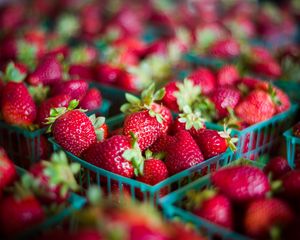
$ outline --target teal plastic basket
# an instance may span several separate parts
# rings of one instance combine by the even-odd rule
[[[191,52],[189,53],[188,53],[183,56],[183,60],[189,63],[193,64],[197,66],[201,65],[203,66],[215,68],[217,69],[220,68],[228,62],[229,61],[227,61],[220,59],[211,57],[201,56],[197,54]]]
[[[76,211],[80,209],[85,205],[86,201],[86,199],[74,193],[72,193],[68,199],[66,207],[64,208],[60,211],[51,216],[47,217],[47,219],[39,224],[29,229],[22,233],[18,236],[18,239],[29,239],[29,238],[47,230],[53,227],[57,226],[64,221],[64,219],[70,216]],[[26,173],[26,170],[17,166],[16,167],[18,175],[22,175],[22,174]]]
[[[0,120],[0,146],[3,146],[9,156],[17,165],[22,167],[26,169],[36,162],[40,160],[41,156],[46,158],[51,151],[51,146],[44,135],[46,131],[46,128],[43,128],[32,131],[8,124]],[[88,115],[94,114],[103,116],[107,116],[110,108],[110,101],[104,99],[101,107],[94,111],[87,112]],[[43,149],[47,149],[47,154],[42,152],[41,146],[43,146]]]
[[[80,164],[83,169],[78,177],[78,181],[82,187],[83,191],[93,184],[96,184],[102,187],[107,194],[110,195],[117,190],[121,195],[128,194],[134,199],[139,199],[144,201],[148,201],[151,205],[157,206],[159,198],[170,192],[175,190],[191,182],[210,171],[211,167],[219,166],[223,166],[234,159],[234,153],[229,149],[224,153],[214,157],[172,176],[161,182],[153,186],[140,182],[134,179],[127,178],[95,166],[81,159],[66,151],[66,153],[71,160]],[[107,120],[107,124],[112,130],[121,126],[125,116],[121,114],[112,118]],[[48,139],[53,145],[54,150],[64,150],[55,142],[53,138]]]
[[[287,93],[290,98],[291,99],[296,102],[299,103],[300,103],[300,96],[299,92],[300,88],[300,83],[291,81],[276,80],[275,82],[274,80],[274,85],[275,85],[280,88],[286,93]]]
[[[290,129],[285,132],[284,133],[285,138],[286,140],[287,154],[287,158],[289,165],[293,168],[295,168],[297,164],[298,167],[300,163],[300,138],[294,136],[292,132],[292,129]]]
[[[232,135],[237,136],[239,139],[237,146],[237,158],[255,159],[259,156],[265,154],[271,153],[271,151],[277,148],[283,133],[292,126],[295,120],[297,113],[298,105],[293,103],[289,110],[282,113],[276,115],[270,119],[257,124],[253,125],[242,130],[232,129]],[[207,123],[207,126],[215,128],[222,130],[224,127],[217,124],[211,123]]]
[[[169,194],[160,200],[159,203],[162,208],[165,218],[170,219],[178,219],[186,223],[190,223],[198,230],[209,239],[238,240],[247,240],[251,238],[249,238],[241,234],[234,232],[222,227],[215,224],[207,220],[197,216],[185,209],[184,208],[184,201],[187,195],[190,190],[202,190],[207,188],[211,186],[210,175],[209,174],[185,186],[180,189]],[[262,168],[264,166],[253,161],[248,161],[249,164]],[[238,161],[233,162],[234,163]]]

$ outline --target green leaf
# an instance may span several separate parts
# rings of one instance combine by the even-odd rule
[[[140,104],[140,102],[141,102],[139,98],[131,94],[127,93],[125,95],[126,100],[130,103],[135,104]]]
[[[79,104],[79,101],[75,99],[74,99],[70,101],[68,108],[68,110],[72,110],[76,108]]]
[[[154,100],[157,101],[162,100],[165,95],[166,91],[165,92],[165,88],[163,88],[159,89],[156,93],[155,91],[154,97]]]

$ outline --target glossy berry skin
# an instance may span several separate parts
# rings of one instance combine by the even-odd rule
[[[83,156],[86,161],[96,166],[125,177],[132,178],[134,175],[134,169],[131,162],[123,158],[123,154],[125,150],[131,149],[130,139],[128,137],[120,135],[116,135],[104,141],[96,143],[90,146],[85,152]]]
[[[252,237],[259,238],[269,238],[270,231],[273,226],[277,226],[281,227],[289,225],[294,218],[293,213],[288,205],[284,202],[280,200],[275,198],[265,199],[256,200],[249,204],[249,206],[247,207],[244,219],[244,228],[247,234]]]
[[[173,175],[179,172],[189,168],[204,161],[204,158],[199,148],[189,132],[182,130],[175,135],[175,140],[170,143],[166,148],[167,152],[167,156],[165,162],[168,169],[170,175]]]
[[[119,78],[121,71],[121,69],[115,67],[107,64],[97,64],[95,67],[96,82],[97,81],[105,84],[109,84],[111,85],[116,84],[118,78]]]
[[[226,40],[221,40],[214,42],[209,51],[213,56],[220,58],[227,59],[231,58],[236,57],[240,54],[240,47],[237,41],[233,39],[224,39]]]
[[[13,162],[10,160],[5,151],[1,146],[0,149],[0,192],[14,180],[16,176],[16,170]]]
[[[283,195],[291,199],[300,199],[300,170],[294,170],[287,173],[281,178],[282,182],[283,190]]]
[[[31,125],[34,121],[36,117],[36,106],[26,87],[24,83],[20,83],[8,82],[1,93],[3,94],[2,99],[1,110],[4,121],[10,124],[23,126],[27,126]]]
[[[45,85],[49,85],[57,83],[61,81],[62,77],[62,67],[60,63],[57,59],[56,57],[47,57],[42,60],[42,61],[32,73],[28,76],[27,81],[30,84],[35,86],[41,84]]]
[[[298,122],[293,128],[293,134],[295,137],[299,137],[300,139],[300,122]]]
[[[18,200],[13,196],[9,196],[4,198],[1,202],[0,209],[0,224],[2,232],[7,236],[13,236],[20,233],[25,230],[33,226],[42,222],[45,218],[45,214],[43,209],[39,202],[32,196],[28,196]]]
[[[258,168],[251,166],[244,165],[246,166],[237,166],[227,167],[220,170],[214,173],[211,178],[212,182],[221,192],[234,201],[243,202],[247,202],[255,199],[264,198],[266,194],[270,189],[270,184],[266,175]]]
[[[82,99],[79,104],[79,107],[83,109],[87,109],[89,111],[95,110],[99,108],[101,108],[100,107],[102,103],[102,96],[99,90],[95,88],[92,88],[88,90],[86,94]]]
[[[192,212],[196,215],[208,220],[215,224],[222,226],[226,228],[231,229],[233,228],[233,219],[232,206],[230,200],[225,196],[221,194],[217,194],[211,198],[203,201],[199,207],[195,208],[194,208]]]
[[[70,80],[56,84],[57,85],[54,85],[51,91],[51,95],[54,96],[62,94],[66,94],[70,96],[72,100],[73,99],[76,99],[80,101],[86,94],[88,90],[88,84],[85,80],[81,80],[77,79],[79,80]]]
[[[233,88],[229,87],[220,87],[216,89],[215,89],[210,96],[210,100],[214,103],[216,111],[217,111],[217,119],[221,119],[227,116],[228,116],[228,112],[227,108],[229,107],[233,109],[235,108],[235,107],[239,102],[241,98],[241,95],[239,91]]]
[[[164,152],[166,151],[166,147],[170,142],[174,140],[174,137],[164,134],[163,134],[148,148],[152,151],[151,152],[155,153]]]
[[[288,172],[291,171],[291,168],[288,163],[286,159],[282,157],[278,156],[271,159],[270,160],[266,166],[264,167],[264,171],[267,175],[271,173],[272,175],[272,179],[277,179],[284,175]]]
[[[236,115],[249,125],[255,124],[269,119],[275,114],[276,110],[275,105],[267,92],[260,90],[254,90],[242,101],[236,106],[235,111]]]
[[[165,164],[162,160],[156,159],[147,159],[149,160],[145,160],[144,165],[143,175],[136,178],[136,180],[150,185],[154,185],[164,180],[168,177],[168,172],[167,168]]]
[[[69,71],[68,72],[71,77],[75,79],[76,78],[83,79],[89,81],[93,81],[95,77],[94,76],[93,68],[90,66],[88,66],[80,64],[74,64],[69,67]]]
[[[276,78],[280,77],[282,73],[281,68],[279,64],[273,60],[270,60],[266,62],[258,62],[253,64],[252,66],[252,70],[257,73],[271,78]]]
[[[177,112],[179,112],[179,108],[177,103],[177,99],[174,95],[174,93],[178,91],[178,87],[175,85],[179,82],[174,81],[172,82],[170,82],[165,85],[165,94],[162,100],[162,103],[171,110]]]
[[[201,87],[201,92],[204,94],[208,94],[213,91],[213,90],[216,86],[216,81],[215,77],[213,73],[210,69],[202,67],[200,67],[189,75],[188,78],[190,80],[196,85]]]
[[[205,159],[208,159],[215,156],[219,155],[227,150],[228,145],[226,139],[221,137],[218,132],[218,131],[210,129],[202,129],[204,130],[198,132],[197,135],[193,136],[197,144],[201,150]]]
[[[123,130],[124,135],[125,135],[129,137],[130,136],[130,132],[134,133],[138,139],[138,144],[141,150],[142,151],[143,151],[152,145],[158,138],[162,133],[161,130],[162,126],[161,125],[156,119],[156,118],[150,116],[148,111],[147,110],[139,112],[133,113],[129,115],[125,118]]]
[[[69,95],[63,94],[61,94],[47,99],[41,103],[38,109],[38,111],[36,121],[39,125],[41,127],[47,126],[45,125],[46,119],[50,116],[50,112],[51,108],[63,107],[67,107],[70,101],[72,100]]]
[[[64,114],[60,117],[53,123],[52,130],[53,136],[55,140],[61,147],[77,156],[80,156],[82,152],[88,148],[92,144],[96,142],[96,134],[93,126],[91,122],[87,116],[83,113],[78,110],[73,110]]]
[[[237,82],[238,82],[240,77],[239,73],[237,69],[234,65],[226,65],[224,66],[218,70],[217,75],[217,85],[222,86],[232,86]]]
[[[160,124],[161,126],[161,132],[163,133],[167,133],[171,125],[173,119],[171,111],[168,108],[161,104],[154,103],[151,105],[151,109],[156,113],[160,114],[163,119],[162,123]]]

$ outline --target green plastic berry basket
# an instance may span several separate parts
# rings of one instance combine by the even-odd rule
[[[299,82],[287,81],[280,80],[276,80],[275,82],[274,80],[274,85],[275,85],[280,88],[286,93],[287,93],[290,98],[291,99],[296,102],[299,103],[300,103],[300,96],[299,92],[300,88],[300,84]]]
[[[159,203],[162,208],[164,217],[168,219],[175,220],[179,220],[184,222],[190,224],[203,234],[209,239],[236,240],[247,240],[251,238],[249,238],[239,233],[234,232],[222,227],[215,224],[209,221],[195,215],[189,211],[184,208],[185,200],[189,191],[194,190],[198,190],[200,191],[210,187],[211,183],[210,178],[211,174],[207,174],[207,175],[185,186],[180,189],[169,194],[163,198],[160,199]],[[243,162],[261,168],[265,165],[260,164],[256,162],[243,159]],[[239,160],[237,160],[228,164],[238,164]]]
[[[209,171],[216,166],[223,166],[234,160],[234,153],[229,149],[224,153],[214,157],[172,176],[161,182],[153,186],[137,181],[137,180],[124,177],[105,170],[89,163],[82,159],[75,156],[69,152],[65,151],[69,158],[69,159],[80,164],[82,168],[78,177],[78,181],[83,189],[83,194],[91,184],[96,184],[102,188],[106,194],[110,195],[116,192],[122,196],[126,195],[130,195],[133,200],[139,200],[146,201],[155,206],[158,206],[158,200],[167,193],[171,192],[193,181],[201,176],[205,175],[207,171]],[[107,120],[107,124],[111,130],[115,129],[121,126],[125,116],[121,114],[112,118]],[[54,150],[63,150],[61,146],[57,144],[52,137],[48,140],[52,143]]]
[[[27,169],[34,163],[40,160],[40,158],[47,158],[51,151],[51,147],[47,140],[48,139],[44,136],[46,132],[46,128],[37,129],[33,131],[8,124],[0,120],[0,146],[3,146],[10,158],[14,160],[17,165]],[[107,116],[109,111],[110,105],[110,101],[104,99],[101,108],[94,111],[87,112],[88,115],[94,114],[98,115]]]
[[[292,129],[290,129],[285,132],[284,133],[285,138],[286,140],[287,154],[287,158],[289,165],[293,168],[294,168],[300,164],[300,138],[294,136],[293,133]]]
[[[221,59],[211,57],[201,56],[198,54],[194,54],[196,53],[189,52],[183,56],[183,60],[191,64],[193,64],[197,66],[201,65],[202,66],[210,67],[215,68],[217,69],[222,67],[224,65],[229,61],[230,63],[230,60],[226,61]]]
[[[255,159],[259,156],[263,154],[267,154],[272,152],[277,147],[280,142],[283,133],[292,126],[295,120],[297,113],[298,105],[293,103],[289,110],[282,113],[276,115],[270,119],[257,124],[255,124],[242,130],[233,129],[231,134],[238,137],[237,150],[236,154],[237,158]],[[207,123],[206,125],[209,127],[213,127],[222,130],[223,126],[213,123]]]
[[[31,237],[36,236],[36,235],[49,229],[59,225],[61,223],[68,217],[70,216],[76,211],[80,209],[85,205],[86,201],[86,199],[74,193],[71,193],[70,197],[68,198],[66,206],[65,206],[60,210],[51,216],[48,216],[44,221],[33,227],[25,231],[18,236],[18,239],[31,239]],[[26,170],[22,168],[16,166],[17,171],[18,175],[22,175],[22,174],[26,173]]]

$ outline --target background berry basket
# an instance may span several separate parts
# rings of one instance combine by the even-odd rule
[[[285,140],[286,138],[287,154],[287,159],[289,163],[290,166],[294,168],[297,164],[298,166],[300,162],[300,138],[293,136],[293,134],[292,129],[290,129],[285,132],[284,131]]]

